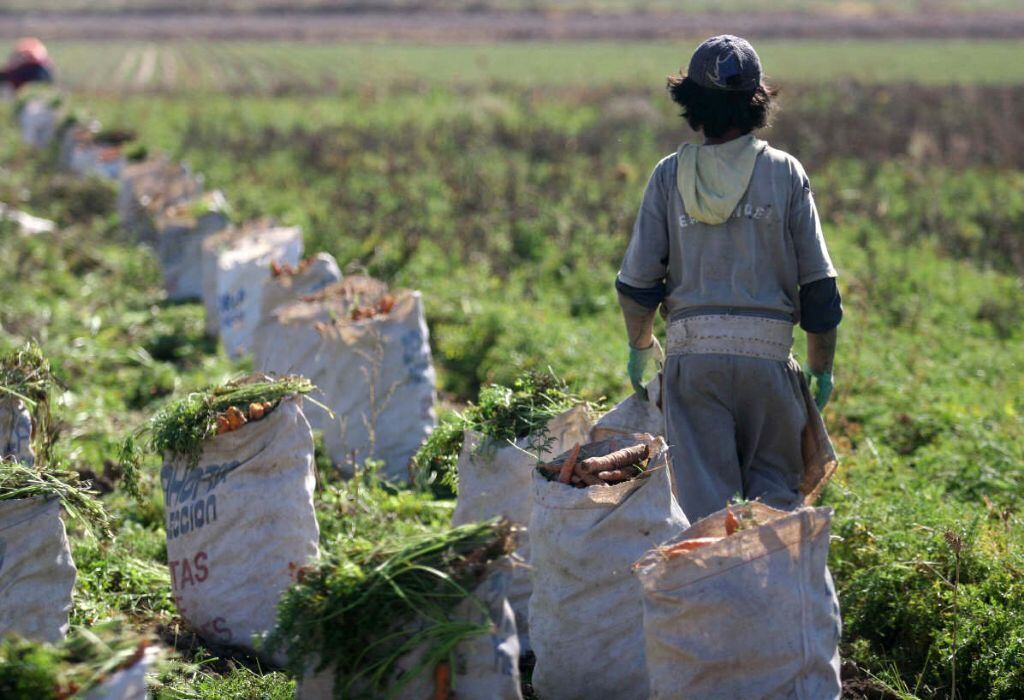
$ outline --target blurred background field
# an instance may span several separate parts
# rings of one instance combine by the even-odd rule
[[[239,219],[265,214],[304,226],[307,251],[327,250],[346,268],[423,290],[443,400],[455,407],[472,400],[485,382],[509,382],[524,370],[551,368],[591,399],[624,397],[626,348],[612,285],[647,177],[657,161],[690,135],[663,90],[665,76],[679,69],[701,37],[646,41],[396,42],[197,41],[184,36],[169,42],[68,40],[51,43],[61,81],[77,107],[111,127],[132,127],[146,147],[186,161],[227,195]],[[829,40],[798,38],[756,41],[769,76],[781,87],[782,110],[765,138],[797,156],[810,172],[848,314],[840,331],[836,398],[825,413],[843,464],[824,500],[837,510],[832,564],[844,611],[847,696],[1012,698],[1024,696],[1024,556],[1020,509],[1024,495],[1024,135],[1024,46],[1018,38]],[[168,395],[222,379],[238,370],[204,338],[201,305],[165,305],[154,260],[120,237],[108,185],[72,181],[18,145],[11,129],[0,143],[0,198],[63,225],[56,236],[31,239],[0,235],[0,257],[13,265],[0,281],[0,345],[37,337],[67,383],[62,412],[67,454],[78,468],[100,471],[122,433],[152,413]],[[173,620],[173,605],[157,591],[165,579],[161,505],[132,506],[115,494],[121,537],[114,543],[78,542],[77,620],[88,621],[121,610],[142,625]],[[170,697],[287,697],[290,680],[229,664],[210,664],[200,673],[166,679]],[[808,3],[792,1],[771,6],[835,17],[932,12],[945,24],[963,13],[1020,11],[1019,2]],[[518,3],[514,9],[610,12],[672,10],[667,2]],[[388,494],[366,507],[411,513],[422,507]],[[329,532],[352,513],[339,506],[324,514]],[[701,2],[704,11],[766,4]],[[88,3],[89,12],[116,11],[123,3]],[[246,12],[252,6],[240,0],[216,9]],[[359,9],[341,0],[314,7]],[[71,0],[56,9],[81,9]]]

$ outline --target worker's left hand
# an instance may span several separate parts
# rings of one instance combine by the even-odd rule
[[[664,361],[663,351],[657,338],[652,338],[652,343],[648,348],[642,349],[634,348],[631,344],[627,372],[636,395],[644,401],[648,401],[648,396],[644,381],[644,375],[647,368],[653,360],[660,364]]]
[[[830,371],[820,372],[809,371],[807,374],[807,379],[816,405],[819,411],[823,411],[829,400],[834,389],[833,375]]]

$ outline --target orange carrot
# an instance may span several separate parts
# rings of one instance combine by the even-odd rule
[[[702,537],[700,538],[694,538],[671,545],[663,549],[662,553],[669,558],[681,555],[721,541],[723,537]]]
[[[739,528],[739,521],[731,509],[727,509],[724,523],[725,527],[726,536],[732,536]]]
[[[449,662],[445,661],[439,663],[435,668],[434,675],[434,700],[448,700],[451,688],[451,670]]]
[[[564,484],[569,484],[581,447],[580,443],[576,443],[572,449],[567,459],[561,466],[558,478],[558,481]]]
[[[611,471],[638,464],[649,457],[649,447],[645,444],[637,444],[600,456],[590,457],[583,460],[583,468],[591,474],[596,474],[603,471]]]

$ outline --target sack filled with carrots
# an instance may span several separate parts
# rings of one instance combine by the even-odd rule
[[[644,555],[634,567],[643,591],[643,626],[652,699],[691,697],[719,699],[755,697],[836,698],[840,695],[839,657],[840,613],[834,586],[826,565],[828,556],[831,508],[806,508],[787,513],[756,502],[736,505],[711,515]]]
[[[601,697],[641,700],[649,695],[644,651],[640,587],[631,572],[632,564],[648,550],[673,537],[689,525],[673,494],[668,448],[662,438],[637,433],[577,446],[534,469],[530,526],[533,593],[529,605],[530,640],[537,659],[532,683],[539,696],[570,700]],[[594,659],[614,659],[614,663],[595,663]]]

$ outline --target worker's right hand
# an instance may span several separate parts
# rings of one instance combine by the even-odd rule
[[[652,338],[652,344],[647,348],[642,349],[634,348],[631,344],[627,369],[628,375],[635,393],[641,400],[648,401],[648,396],[644,380],[644,374],[653,360],[660,364],[664,359],[663,351],[657,338]]]

